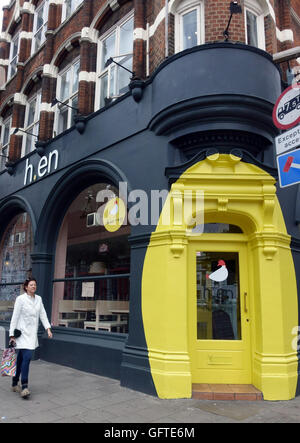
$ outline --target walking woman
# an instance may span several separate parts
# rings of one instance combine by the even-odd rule
[[[12,390],[15,392],[20,392],[23,398],[27,398],[30,394],[28,387],[28,383],[29,367],[34,351],[38,346],[38,328],[40,319],[44,327],[47,331],[49,338],[52,338],[51,326],[48,320],[41,297],[36,294],[37,282],[33,277],[26,280],[23,286],[25,293],[17,297],[15,303],[9,331],[10,343],[13,343],[18,351],[16,374],[12,381]],[[21,375],[21,389],[18,383]]]

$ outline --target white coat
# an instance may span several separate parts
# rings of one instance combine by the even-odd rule
[[[10,325],[9,336],[14,336],[14,330],[18,328],[21,332],[21,336],[16,339],[16,349],[29,349],[33,350],[38,347],[38,339],[37,334],[40,319],[45,329],[51,328],[41,297],[37,295],[33,297],[25,293],[16,298],[14,309]]]

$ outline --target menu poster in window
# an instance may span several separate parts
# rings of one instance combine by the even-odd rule
[[[83,282],[82,285],[82,290],[81,297],[84,298],[92,298],[94,297],[95,283],[93,282]]]

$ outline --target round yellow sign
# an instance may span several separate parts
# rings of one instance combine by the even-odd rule
[[[105,207],[103,214],[103,224],[106,230],[110,232],[114,232],[118,230],[123,224],[125,219],[126,211],[125,205],[122,199],[115,197],[108,202]]]

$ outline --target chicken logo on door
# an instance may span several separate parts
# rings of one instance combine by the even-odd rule
[[[206,274],[206,278],[207,278],[213,281],[220,282],[221,282],[226,280],[228,276],[228,272],[225,261],[223,260],[219,260],[217,266],[219,267],[220,265],[220,268],[210,274]]]

